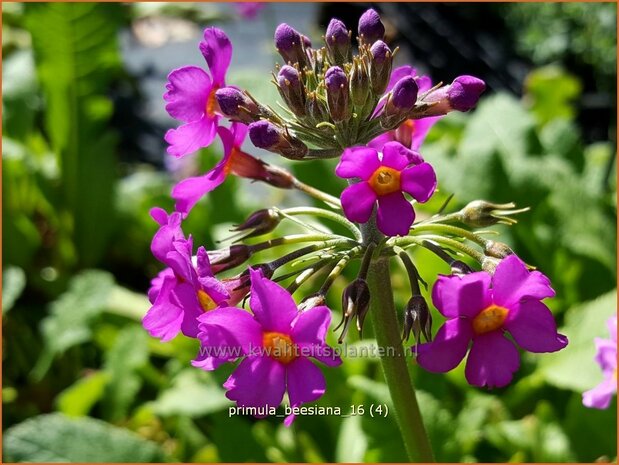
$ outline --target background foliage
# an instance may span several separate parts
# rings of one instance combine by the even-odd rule
[[[148,249],[156,225],[147,215],[151,206],[173,207],[168,196],[174,174],[127,156],[127,132],[143,121],[127,119],[119,94],[140,97],[140,79],[126,70],[119,48],[119,35],[145,18],[191,19],[203,25],[212,21],[234,20],[225,9],[204,10],[196,6],[95,4],[3,4],[3,295],[3,441],[5,461],[195,461],[393,462],[406,460],[392,416],[303,417],[287,430],[278,419],[228,418],[228,402],[221,387],[231,368],[207,374],[189,366],[197,350],[195,342],[179,338],[165,345],[147,336],[139,323],[149,305],[144,293],[158,267]],[[615,133],[596,139],[582,136],[579,120],[589,77],[570,71],[576,56],[602,90],[616,95],[616,8],[615,4],[513,5],[498,10],[514,29],[515,52],[532,65],[518,95],[492,88],[472,114],[447,116],[431,131],[422,153],[436,167],[441,191],[422,211],[431,215],[452,192],[451,210],[479,198],[533,207],[514,228],[496,228],[519,255],[551,276],[558,296],[549,303],[570,343],[566,351],[546,356],[527,354],[512,386],[488,392],[467,386],[462,367],[444,376],[427,373],[410,364],[438,461],[534,462],[591,461],[616,457],[616,404],[606,411],[584,409],[579,396],[602,379],[593,361],[595,336],[607,337],[604,321],[616,311],[616,214]],[[227,234],[227,227],[263,205],[296,203],[292,194],[230,180],[192,212],[186,230],[210,248]],[[329,389],[319,404],[349,409],[351,405],[390,404],[377,359],[349,358],[340,369],[325,369]],[[290,166],[302,180],[338,195],[344,185],[332,175],[333,163],[314,162]],[[266,74],[262,83],[250,73],[235,73],[230,80],[269,101],[275,97]],[[414,255],[428,284],[446,267],[421,250]],[[405,275],[393,268],[397,302],[401,308],[408,299]],[[197,168],[213,166],[221,148],[204,149],[194,161]],[[333,287],[330,306],[337,311],[344,278]],[[351,334],[351,343],[361,346],[372,342]],[[152,121],[147,129],[161,136],[163,130]]]

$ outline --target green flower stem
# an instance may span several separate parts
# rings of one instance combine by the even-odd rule
[[[296,178],[293,178],[293,187],[300,191],[301,191],[338,209],[342,207],[339,199],[311,186],[307,185]]]
[[[311,207],[295,207],[281,210],[281,213],[288,216],[303,215],[310,215],[318,217],[326,218],[338,223],[350,231],[354,236],[356,240],[361,241],[362,239],[361,233],[357,227],[343,216],[331,211],[323,209]]]
[[[434,223],[436,224],[424,224],[413,227],[412,232],[413,236],[417,232],[429,232],[446,233],[458,237],[463,237],[483,247],[485,247],[488,240],[481,237],[473,232],[451,225]]]
[[[450,238],[436,235],[426,234],[427,235],[409,236],[389,241],[388,245],[392,246],[397,245],[403,247],[414,244],[423,246],[426,240],[432,241],[456,250],[464,254],[469,256],[480,263],[484,260],[484,254],[460,242]]]
[[[309,242],[320,242],[321,248],[325,248],[334,245],[334,243],[351,244],[356,245],[356,242],[351,239],[345,238],[335,240],[333,235],[319,234],[299,234],[295,235],[290,235],[277,238],[254,244],[249,246],[252,255],[256,253],[273,247]]]
[[[375,258],[370,266],[368,278],[371,294],[371,308],[370,313],[378,346],[383,348],[381,356],[381,362],[386,382],[390,392],[396,418],[409,458],[412,462],[434,462],[433,452],[423,422],[416,397],[413,383],[408,371],[407,362],[401,340],[393,299],[388,258]],[[369,222],[361,226],[366,245],[372,242],[378,244],[383,238],[376,228],[375,221],[375,214]]]

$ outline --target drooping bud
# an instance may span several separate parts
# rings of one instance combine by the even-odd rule
[[[495,271],[501,260],[494,257],[484,256],[483,261],[482,259],[481,266],[482,270],[492,275],[494,275]]]
[[[242,244],[237,244],[225,248],[207,252],[213,274],[216,274],[231,269],[246,262],[251,257],[251,249],[249,246]]]
[[[473,227],[484,227],[493,225],[499,223],[501,224],[512,225],[518,222],[509,216],[528,211],[528,207],[520,209],[514,210],[516,205],[512,202],[505,204],[496,204],[482,200],[476,200],[468,204],[461,210],[457,213],[458,220],[467,225]]]
[[[298,306],[298,311],[303,312],[309,310],[315,307],[322,306],[326,305],[326,300],[324,294],[319,292],[310,295],[306,297],[302,300]]]
[[[230,160],[229,165],[230,172],[237,176],[264,182],[279,188],[290,188],[293,186],[294,178],[288,171],[268,164],[242,151],[238,150]]]
[[[385,128],[390,129],[394,126],[399,124],[410,112],[413,108],[417,100],[418,90],[417,84],[412,76],[405,76],[397,82],[388,96],[383,115],[381,117],[381,125]]]
[[[383,25],[377,12],[373,9],[369,9],[360,17],[358,27],[359,39],[361,43],[371,44],[378,40],[384,39],[385,29]]]
[[[432,340],[432,335],[431,331],[432,323],[432,319],[426,300],[420,295],[413,295],[408,302],[404,312],[404,319],[402,340],[407,341],[412,333],[417,343],[420,343],[420,336],[423,336],[428,342]]]
[[[363,279],[357,278],[346,287],[342,295],[342,306],[343,316],[341,321],[335,329],[336,331],[343,323],[344,327],[338,341],[340,344],[345,337],[348,331],[349,325],[353,318],[357,317],[357,328],[361,333],[363,326],[363,322],[369,309],[370,299],[370,291],[367,282]]]
[[[371,91],[370,82],[370,77],[363,61],[359,59],[355,58],[353,64],[350,76],[350,96],[354,106],[357,108],[362,108],[366,103]]]
[[[327,94],[327,101],[329,110],[332,120],[336,122],[346,120],[349,116],[349,104],[348,106],[349,95],[348,82],[346,74],[339,66],[334,66],[329,68],[325,74],[325,83]]]
[[[514,252],[507,244],[497,241],[488,240],[484,246],[484,251],[485,255],[497,258],[502,259],[510,255],[514,254]]]
[[[305,106],[306,98],[304,85],[301,81],[301,77],[298,71],[293,66],[285,65],[280,70],[277,77],[278,87],[280,94],[289,108],[292,110],[295,115],[301,117],[305,116],[306,112]]]
[[[332,18],[326,30],[325,38],[326,46],[329,59],[332,64],[341,65],[350,61],[351,59],[351,44],[350,37],[351,35],[342,21]]]
[[[435,103],[423,116],[433,116],[445,114],[453,110],[464,112],[468,111],[475,107],[482,92],[485,90],[486,86],[484,81],[473,76],[466,75],[457,77],[450,85],[441,87],[431,92],[423,98],[423,103]]]
[[[262,209],[253,213],[242,223],[236,226],[232,231],[238,232],[252,230],[249,234],[244,236],[243,239],[259,236],[273,231],[279,224],[281,222],[281,218],[275,210],[271,209]]]
[[[301,70],[306,63],[307,57],[305,51],[305,39],[300,33],[287,24],[283,23],[276,28],[274,36],[275,45],[277,50],[283,58],[285,63],[289,63],[293,64],[298,63]]]
[[[474,272],[474,271],[470,266],[463,262],[459,260],[453,260],[450,264],[451,269],[451,273],[454,275],[461,276]]]
[[[233,121],[238,121],[247,124],[251,123],[260,119],[261,114],[259,106],[243,91],[232,87],[224,87],[216,91],[215,96],[221,110],[224,115]]]
[[[370,50],[371,57],[370,64],[370,80],[373,91],[375,95],[382,95],[385,91],[388,85],[390,79],[392,67],[392,61],[393,55],[390,49],[382,40],[377,40],[372,46]]]
[[[299,139],[293,136],[286,130],[266,120],[262,120],[249,125],[249,133],[250,139],[256,147],[265,149],[291,159],[301,159],[308,153],[308,147]]]

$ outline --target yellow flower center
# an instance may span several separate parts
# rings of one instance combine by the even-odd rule
[[[503,324],[508,314],[508,309],[499,306],[491,305],[479,313],[472,321],[473,330],[477,335],[487,333],[499,329]]]
[[[380,196],[387,195],[401,190],[400,185],[400,172],[394,169],[385,166],[381,166],[373,173],[369,180],[369,184],[376,194]]]
[[[213,87],[207,99],[206,108],[205,106],[205,111],[207,115],[212,116],[217,112],[221,110],[220,109],[218,103],[216,99],[215,94],[218,89],[218,87],[214,86]]]
[[[208,293],[203,290],[198,290],[197,295],[198,300],[201,306],[205,312],[212,310],[217,307],[217,305],[213,299],[212,299]]]
[[[289,336],[278,332],[263,332],[263,346],[270,357],[284,364],[288,364],[298,357],[298,349]]]

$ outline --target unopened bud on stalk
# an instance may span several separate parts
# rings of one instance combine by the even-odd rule
[[[336,19],[332,19],[327,27],[325,36],[326,48],[330,62],[334,64],[341,65],[350,61],[351,57],[351,43],[350,39],[351,35],[342,21]]]
[[[237,244],[225,248],[207,252],[213,274],[216,274],[231,269],[246,262],[251,256],[251,247],[243,244]]]
[[[359,59],[355,57],[350,74],[350,94],[353,105],[357,108],[362,108],[366,103],[370,94],[370,79],[366,68],[363,62]]]
[[[319,292],[308,296],[304,298],[298,306],[299,311],[302,312],[309,310],[312,308],[326,305],[326,300],[324,294]]]
[[[485,255],[495,258],[502,259],[515,253],[507,244],[501,242],[489,240],[485,243],[484,250]]]
[[[349,88],[346,74],[339,66],[331,66],[325,74],[325,85],[327,93],[327,101],[330,115],[334,122],[343,121],[349,117],[349,107],[348,103],[349,97]]]
[[[378,13],[373,9],[368,9],[359,19],[358,29],[359,39],[361,43],[372,44],[378,40],[382,40],[384,38],[385,30],[384,26],[381,21]]]
[[[431,92],[423,98],[423,103],[435,103],[424,116],[432,116],[445,114],[453,110],[464,112],[468,111],[476,106],[482,92],[485,90],[486,86],[484,81],[473,76],[464,75],[458,77],[449,85],[441,87]]]
[[[260,119],[261,113],[260,107],[243,91],[232,87],[224,87],[216,91],[215,96],[221,110],[224,115],[233,121],[238,121],[247,124],[249,124]]]
[[[467,225],[473,227],[485,227],[499,223],[509,225],[517,224],[517,221],[509,216],[528,211],[529,207],[515,210],[515,204],[512,202],[505,204],[496,204],[482,200],[476,200],[466,205],[463,209],[458,212],[458,220]]]
[[[348,331],[349,325],[353,318],[357,317],[357,329],[361,332],[366,314],[369,309],[370,299],[370,291],[367,282],[363,279],[357,278],[346,287],[342,295],[342,306],[343,316],[341,321],[335,329],[336,331],[343,323],[344,327],[338,341],[340,344],[345,337]]]
[[[450,264],[451,269],[451,273],[454,275],[461,276],[474,272],[474,271],[470,266],[463,262],[459,260],[453,260]]]
[[[311,92],[307,97],[306,104],[306,110],[307,114],[312,120],[314,124],[317,124],[324,121],[328,121],[328,110],[324,102],[319,98],[315,92]]]
[[[496,269],[501,260],[494,257],[484,256],[483,261],[482,259],[481,266],[482,270],[492,275],[494,275]]]
[[[249,133],[250,139],[256,147],[265,149],[279,154],[287,158],[298,160],[306,156],[308,148],[301,140],[293,136],[286,130],[266,120],[262,120],[249,125]]]
[[[412,333],[417,343],[421,342],[420,341],[421,334],[428,342],[432,340],[432,335],[431,331],[432,323],[432,318],[427,304],[422,295],[413,295],[407,304],[404,314],[404,319],[402,340],[407,341]]]
[[[284,60],[284,62],[293,64],[298,63],[301,69],[305,66],[307,59],[305,51],[305,38],[296,30],[287,24],[283,23],[278,26],[275,31],[274,38],[276,48]],[[312,45],[309,43],[308,48]]]
[[[271,232],[278,226],[281,221],[280,215],[273,209],[262,209],[253,213],[242,223],[236,226],[232,231],[238,232],[252,230],[250,234],[244,236],[243,239],[259,236]]]
[[[370,66],[370,78],[372,89],[375,95],[382,95],[385,91],[388,85],[391,75],[393,54],[387,45],[381,40],[377,40],[372,46],[370,50],[371,57]]]
[[[414,106],[417,100],[418,90],[417,84],[412,76],[406,76],[399,80],[394,86],[388,97],[381,120],[381,126],[385,128],[390,129],[401,122],[407,116]]]
[[[296,116],[301,117],[305,116],[306,112],[305,105],[306,98],[305,93],[305,89],[298,70],[288,65],[284,65],[280,70],[277,77],[278,87],[280,94],[289,108],[291,109]]]

